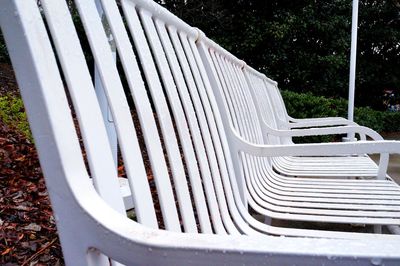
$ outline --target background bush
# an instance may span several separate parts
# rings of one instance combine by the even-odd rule
[[[289,115],[295,118],[302,118],[338,116],[343,117],[347,117],[347,100],[343,99],[332,99],[314,95],[310,93],[298,93],[285,90],[281,92],[285,102]],[[400,131],[400,112],[378,111],[374,110],[369,107],[355,107],[354,121],[359,124],[373,129],[379,132],[393,132]]]
[[[294,91],[300,93],[309,92],[327,97],[338,98],[346,98],[348,94],[348,86],[352,0],[301,0],[295,1],[267,0],[156,0],[190,24],[200,28],[211,38],[253,67],[279,83],[282,89]],[[400,0],[360,0],[358,34],[356,83],[357,92],[356,99],[356,106],[369,106],[377,110],[385,110],[382,99],[384,90],[392,90],[396,93],[400,93]]]

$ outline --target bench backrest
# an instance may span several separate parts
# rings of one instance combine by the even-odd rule
[[[120,0],[121,7],[114,1],[102,0],[104,14],[101,18],[93,0],[74,0],[85,33],[77,35],[73,20],[79,23],[78,16],[70,12],[65,0],[41,0],[40,8],[35,0],[0,0],[0,24],[7,43],[29,118],[49,192],[66,261],[70,265],[109,265],[109,258],[98,254],[102,253],[127,265],[154,264],[176,265],[180,263],[237,265],[244,263],[259,265],[266,262],[266,256],[274,256],[267,261],[276,264],[299,262],[321,264],[329,254],[340,255],[338,259],[351,263],[355,253],[365,262],[375,254],[389,256],[393,242],[369,243],[362,245],[355,241],[302,238],[282,238],[265,235],[319,236],[318,232],[310,230],[275,228],[255,220],[249,213],[245,206],[246,192],[243,176],[250,176],[255,167],[270,167],[267,159],[240,153],[232,141],[231,127],[244,138],[254,143],[265,143],[260,123],[247,86],[243,63],[218,47],[196,40],[201,34],[151,1],[141,0]],[[90,55],[94,58],[116,127],[123,164],[129,181],[138,221],[142,226],[118,214],[126,215],[117,180],[117,174],[93,83],[93,74],[88,67]],[[118,63],[115,65],[106,32],[111,31],[117,50]],[[90,52],[85,55],[81,44],[87,44]],[[184,234],[179,232],[219,234],[218,235]],[[88,262],[89,254],[94,254],[95,260]],[[71,112],[72,108],[77,116],[77,124]],[[78,133],[82,135],[83,145],[79,142]],[[171,232],[151,229],[164,228]],[[350,244],[353,253],[347,251]],[[86,154],[87,166],[82,151]]]
[[[257,74],[258,78],[262,79],[264,84],[264,88],[266,95],[270,102],[271,107],[274,111],[275,118],[276,122],[276,126],[281,129],[286,129],[286,123],[288,123],[288,115],[286,107],[276,81],[270,79],[263,74]],[[247,70],[254,73],[254,69],[247,67]],[[261,97],[261,101],[265,101],[265,99]]]
[[[277,83],[269,79],[262,74],[250,67],[230,53],[208,38],[204,37],[204,42],[207,49],[208,58],[203,57],[206,67],[212,66],[213,69],[208,72],[210,79],[214,76],[218,81],[213,87],[217,98],[220,98],[219,105],[224,116],[229,117],[230,125],[226,125],[229,136],[230,127],[238,132],[239,135],[250,142],[258,144],[279,144],[291,142],[291,138],[279,137],[270,134],[266,134],[265,128],[282,129],[278,121],[279,117],[276,109],[273,103],[276,99],[270,96],[269,91],[276,88]]]
[[[50,116],[51,127],[56,129],[55,135],[64,130],[69,134],[71,149],[64,151],[68,157],[73,157],[78,166],[64,171],[86,171],[66,96],[71,97],[72,107],[76,113],[90,172],[98,192],[110,205],[121,213],[125,212],[121,197],[118,193],[117,172],[114,165],[93,84],[93,79],[81,44],[87,41],[102,81],[116,127],[122,158],[134,200],[136,216],[139,222],[153,228],[163,228],[178,232],[197,232],[222,234],[238,232],[237,226],[231,220],[227,202],[227,195],[220,176],[230,181],[235,179],[234,169],[218,110],[210,104],[211,88],[195,43],[198,32],[150,1],[123,0],[120,7],[113,1],[103,1],[104,16],[100,17],[93,1],[80,0],[74,1],[86,33],[78,36],[65,0],[42,0],[43,23],[39,8],[32,0],[20,8],[21,16],[33,17],[37,23],[25,26],[29,32],[37,32],[36,38],[30,35],[18,37],[30,43],[37,41],[32,60],[45,61],[52,84],[37,84],[42,88],[46,106],[45,114]],[[38,142],[41,159],[47,179],[51,179],[53,174],[52,163],[43,153],[55,148],[50,141],[40,141],[43,130],[38,123],[35,112],[35,99],[29,93],[32,75],[23,70],[23,61],[14,61],[22,92],[33,127],[33,133]],[[118,68],[114,63],[103,23],[105,19],[109,25],[117,48]],[[45,94],[57,94],[60,102],[54,103]],[[6,28],[7,39],[12,40],[12,31]],[[22,49],[10,49],[12,57]],[[162,213],[156,213],[154,206],[159,204]],[[63,206],[55,206],[56,213]],[[49,26],[47,32],[44,22]],[[13,40],[14,44],[22,40]],[[143,137],[143,144],[138,141]]]
[[[288,129],[286,125],[282,121],[288,122],[286,116],[282,107],[279,91],[276,82],[268,78],[263,74],[246,65],[243,69],[248,80],[249,89],[256,106],[261,122],[264,132],[267,132],[266,127],[276,130],[284,129]],[[270,134],[268,136],[268,142],[271,144],[291,144],[293,143],[290,137],[280,137]]]
[[[223,116],[228,118],[229,123],[226,124],[228,135],[231,128],[235,131],[242,137],[248,141],[253,143],[260,144],[264,143],[258,116],[253,101],[250,97],[247,82],[243,73],[242,68],[245,63],[235,57],[211,40],[205,37],[200,39],[200,43],[203,43],[203,60],[207,68],[210,79],[215,80],[213,86],[218,103],[221,107],[221,112]]]
[[[258,112],[257,107],[252,98],[250,91],[249,82],[243,69],[245,63],[237,58],[214,42],[203,35],[198,44],[204,62],[208,72],[221,113],[224,118],[224,124],[231,149],[231,158],[238,158],[238,164],[241,166],[234,169],[240,174],[236,176],[243,202],[246,203],[248,200],[246,183],[253,177],[255,172],[265,168],[267,172],[272,172],[270,158],[254,156],[247,154],[235,149],[235,144],[230,135],[234,132],[239,136],[248,141],[255,144],[278,143],[279,139],[271,139],[271,137],[263,134],[261,121]]]

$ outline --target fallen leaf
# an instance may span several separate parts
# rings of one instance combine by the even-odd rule
[[[28,225],[23,228],[25,230],[35,231],[37,232],[41,231],[41,226],[35,223],[32,223]]]
[[[13,248],[8,248],[4,250],[1,254],[3,256],[9,253],[12,249]]]

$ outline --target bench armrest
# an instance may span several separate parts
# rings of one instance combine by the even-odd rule
[[[354,123],[343,117],[328,117],[310,118],[294,118],[288,115],[287,117],[289,122],[297,123],[310,122],[324,122],[341,123]]]
[[[338,155],[371,154],[380,154],[384,153],[393,154],[400,154],[400,142],[398,141],[385,140],[381,141],[362,141],[352,142],[330,143],[295,144],[291,145],[263,145],[253,144],[242,139],[236,141],[238,149],[252,155],[268,157],[287,156],[333,156]]]
[[[341,117],[333,117],[311,118],[294,118],[290,116],[287,116],[287,121],[279,120],[279,123],[289,128],[297,128],[318,127],[343,126],[344,125],[357,125],[357,123]]]
[[[297,128],[316,127],[328,127],[332,126],[351,125],[357,125],[357,123],[347,120],[341,120],[343,119],[337,120],[333,120],[314,118],[316,119],[312,119],[303,121],[295,122],[291,122],[287,123],[288,127],[291,128]]]
[[[363,154],[380,154],[380,159],[377,177],[379,179],[385,178],[389,160],[389,154],[400,154],[400,141],[388,141],[384,140],[370,141],[344,142],[340,143],[323,143],[301,144],[279,145],[262,145],[250,143],[238,135],[236,132],[233,131],[232,138],[237,152],[241,151],[253,155],[263,157],[295,156],[329,156]]]
[[[265,125],[264,130],[267,134],[270,134],[281,137],[296,137],[307,136],[324,135],[347,134],[351,133],[355,134],[359,134],[364,141],[366,135],[374,140],[383,140],[381,135],[375,131],[367,127],[361,126],[343,126],[324,128],[311,128],[301,129],[283,130],[279,130],[273,129]]]

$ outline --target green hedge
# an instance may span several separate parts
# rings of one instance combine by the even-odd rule
[[[29,139],[33,142],[32,134],[31,134],[26,114],[24,110],[23,100],[19,97],[11,94],[3,96],[0,97],[0,119],[7,125],[17,129],[17,130],[25,135]]]
[[[289,91],[282,91],[282,95],[284,99],[289,115],[296,118],[305,118],[334,116],[347,117],[347,100],[341,99],[332,99],[314,95],[310,93],[297,93]],[[357,107],[355,109],[354,120],[359,124],[373,129],[379,132],[393,132],[400,131],[400,112],[377,111],[367,107]]]

